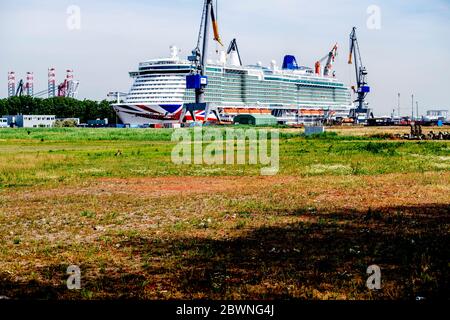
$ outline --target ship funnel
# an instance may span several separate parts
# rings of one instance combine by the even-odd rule
[[[284,58],[283,66],[283,70],[298,70],[299,68],[297,61],[295,57],[295,56],[290,55],[286,55]]]

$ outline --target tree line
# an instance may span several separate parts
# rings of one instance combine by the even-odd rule
[[[109,123],[116,123],[116,116],[110,102],[104,100],[99,102],[90,100],[80,100],[64,97],[58,97],[45,99],[39,98],[35,98],[28,96],[20,96],[4,99],[0,99],[0,116],[24,114],[25,115],[54,115],[58,118],[80,118],[81,123],[85,123],[89,120],[102,119],[108,118]]]

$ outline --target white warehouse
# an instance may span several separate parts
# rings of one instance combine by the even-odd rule
[[[18,115],[14,116],[3,116],[8,119],[8,125],[10,126],[12,125],[23,128],[48,128],[53,127],[56,120],[56,116],[52,115]]]

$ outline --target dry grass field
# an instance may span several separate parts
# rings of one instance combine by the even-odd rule
[[[174,145],[170,140],[171,130],[22,130],[0,130],[0,296],[31,299],[279,299],[381,299],[385,300],[450,299],[450,143],[445,141],[427,142],[382,140],[380,134],[400,133],[398,128],[332,128],[334,134],[306,139],[296,130],[283,130],[280,140],[280,173],[274,177],[261,177],[257,166],[178,166],[171,162],[170,153]],[[382,271],[382,290],[372,292],[366,288],[367,266],[378,264]],[[79,265],[82,273],[82,290],[68,291],[66,270],[69,265]]]

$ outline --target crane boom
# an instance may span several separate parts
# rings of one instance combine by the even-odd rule
[[[240,66],[242,66],[243,65],[241,57],[237,43],[237,40],[235,39],[233,39],[230,44],[228,48],[227,53],[229,56],[232,52],[236,52],[239,59]]]
[[[334,62],[338,52],[338,44],[335,44],[335,45],[331,51],[330,52],[328,56],[327,62],[324,71],[324,76],[328,76],[332,68],[332,63]]]
[[[16,96],[21,96],[23,95],[24,87],[24,81],[22,78],[19,82],[15,95]]]
[[[325,60],[326,62],[325,67],[323,72],[323,76],[329,76],[334,62],[336,57],[338,53],[338,44],[336,43],[335,45],[328,54],[318,61],[315,63],[316,74],[321,74],[321,65]]]

